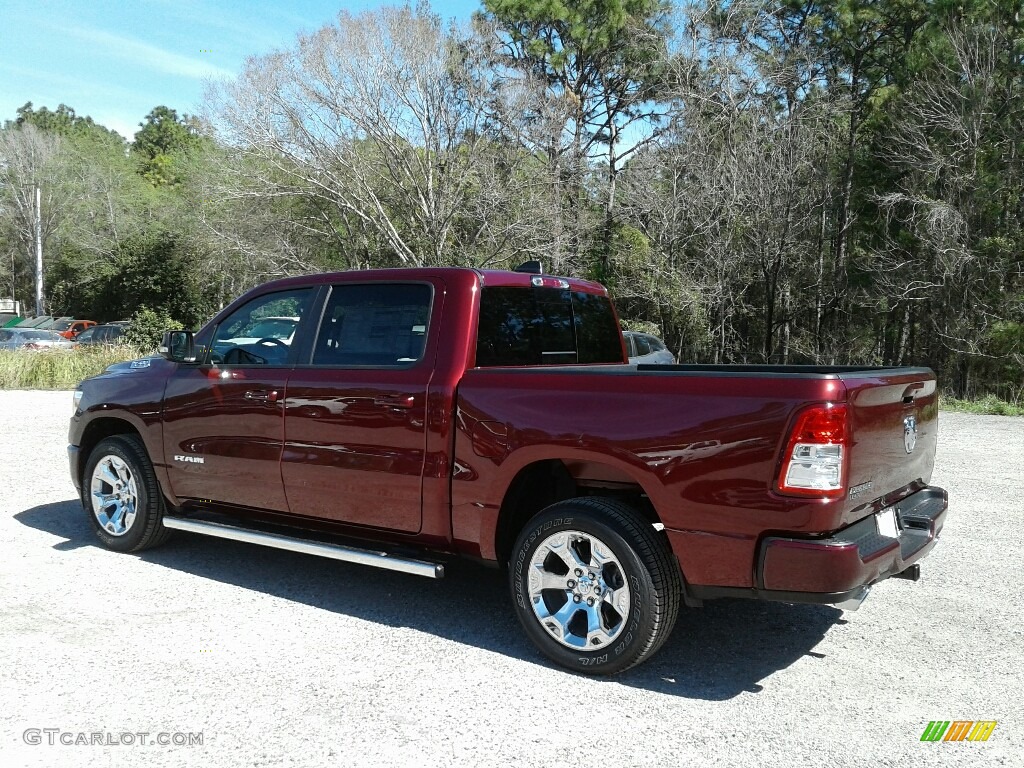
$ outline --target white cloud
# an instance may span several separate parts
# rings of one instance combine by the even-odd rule
[[[136,64],[167,73],[199,80],[210,77],[234,77],[233,72],[200,59],[165,50],[161,48],[107,32],[86,27],[63,28],[64,33],[86,41],[98,47],[106,54],[129,60]]]

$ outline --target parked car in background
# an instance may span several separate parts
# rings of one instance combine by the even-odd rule
[[[71,349],[75,345],[70,340],[66,339],[56,332],[48,330],[42,330],[31,328],[25,329],[16,327],[0,329],[0,349],[10,350],[21,349],[37,350],[50,348]]]
[[[123,338],[131,324],[126,321],[118,321],[94,326],[80,333],[75,339],[76,345],[107,344],[123,343]]]
[[[83,331],[75,337],[74,342],[75,346],[88,345],[92,343],[92,338],[98,326],[94,326]]]
[[[95,321],[89,320],[76,320],[60,319],[53,324],[49,329],[57,332],[66,339],[74,339],[81,333],[87,329],[97,325]]]
[[[623,335],[625,340],[629,362],[633,364],[661,364],[672,365],[676,363],[676,359],[661,340],[652,335],[630,331],[624,331]]]

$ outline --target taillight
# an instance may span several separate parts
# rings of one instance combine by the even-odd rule
[[[827,404],[815,405],[803,411],[798,416],[788,441],[777,485],[781,493],[830,498],[842,496],[845,491],[845,477],[844,466],[849,444],[848,411],[846,404]]]

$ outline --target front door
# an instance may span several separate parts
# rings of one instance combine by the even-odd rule
[[[280,464],[283,442],[283,413],[288,376],[294,361],[293,339],[301,337],[295,330],[305,326],[313,297],[312,287],[265,294],[247,301],[218,324],[201,365],[180,365],[168,380],[165,398],[164,448],[172,494],[181,499],[212,505],[224,504],[280,511],[288,509],[281,478]]]

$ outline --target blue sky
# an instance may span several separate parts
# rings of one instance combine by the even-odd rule
[[[355,12],[392,3],[367,0],[173,0],[0,0],[0,122],[15,118],[17,109],[29,100],[37,108],[44,106],[55,109],[61,102],[130,138],[153,106],[165,105],[185,114],[200,111],[205,79],[230,77],[239,71],[246,57],[291,46],[297,33],[313,31],[332,21],[341,8]],[[482,4],[477,0],[436,0],[431,5],[442,17],[465,19]]]

